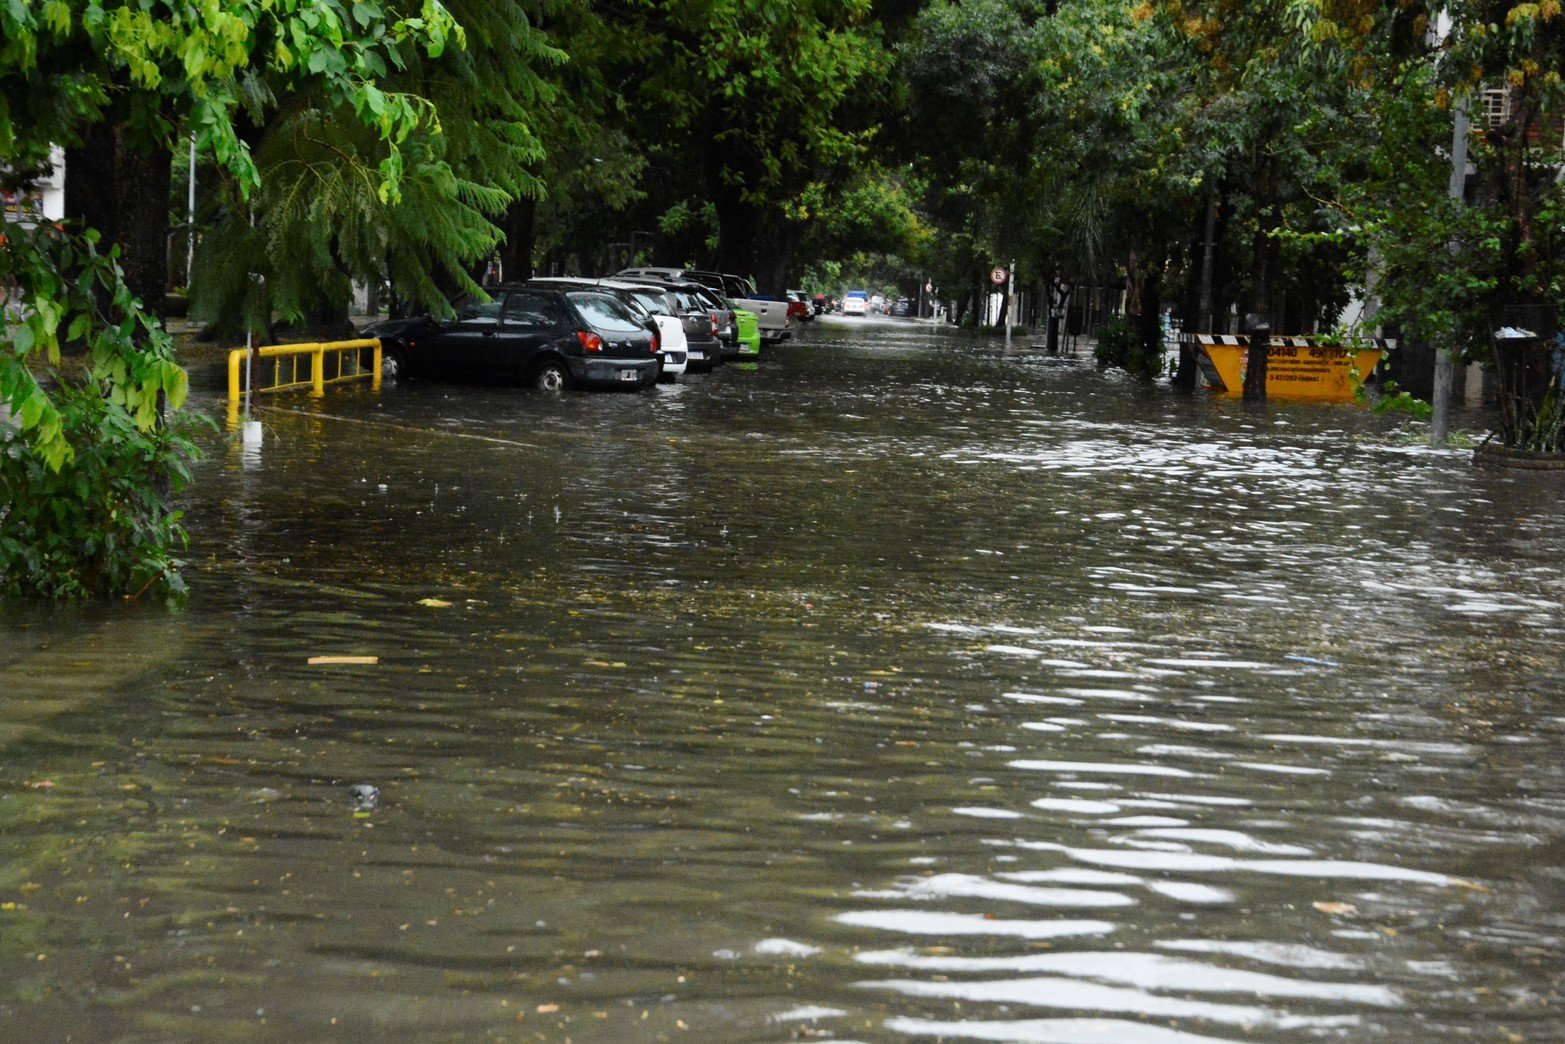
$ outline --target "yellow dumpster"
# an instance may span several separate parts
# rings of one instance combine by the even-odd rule
[[[1272,335],[1268,349],[1266,392],[1268,398],[1337,402],[1354,402],[1354,388],[1368,377],[1385,353],[1395,346],[1395,341],[1383,339],[1368,340],[1351,350],[1327,337]],[[1193,347],[1204,377],[1215,390],[1230,396],[1242,395],[1249,345],[1244,336],[1208,334],[1193,334],[1183,339]]]

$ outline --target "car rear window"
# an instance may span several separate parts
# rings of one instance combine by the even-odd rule
[[[668,292],[681,311],[706,311],[706,305],[691,293],[681,290],[672,290]]]
[[[551,327],[558,324],[562,315],[557,303],[549,297],[535,293],[515,292],[506,297],[502,314],[504,321],[511,324],[538,327]]]
[[[500,313],[501,303],[496,300],[482,302],[469,298],[458,302],[453,306],[457,322],[497,323]]]
[[[671,314],[676,310],[671,302],[667,300],[665,295],[655,291],[639,291],[627,291],[640,305],[650,313],[657,314]]]
[[[603,294],[589,293],[572,293],[569,298],[590,325],[600,331],[618,333],[644,331],[645,327],[635,317],[626,305],[614,298]]]

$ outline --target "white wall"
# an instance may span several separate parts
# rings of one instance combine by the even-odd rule
[[[34,185],[32,192],[20,194],[16,197],[6,196],[5,217],[12,220],[19,220],[29,225],[37,215],[48,221],[58,221],[64,217],[64,148],[54,147],[51,151],[52,171]]]

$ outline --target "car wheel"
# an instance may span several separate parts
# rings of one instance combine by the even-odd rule
[[[405,356],[399,348],[395,348],[383,346],[381,362],[381,377],[383,381],[399,381],[405,379],[407,374]]]
[[[562,361],[551,359],[540,364],[534,372],[531,383],[533,387],[541,391],[552,393],[562,392],[568,387],[569,379],[568,371]]]

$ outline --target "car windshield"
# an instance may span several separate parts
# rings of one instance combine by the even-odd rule
[[[569,298],[590,325],[601,332],[622,333],[645,331],[645,327],[636,318],[626,305],[614,298],[600,293],[582,293],[568,294]]]

